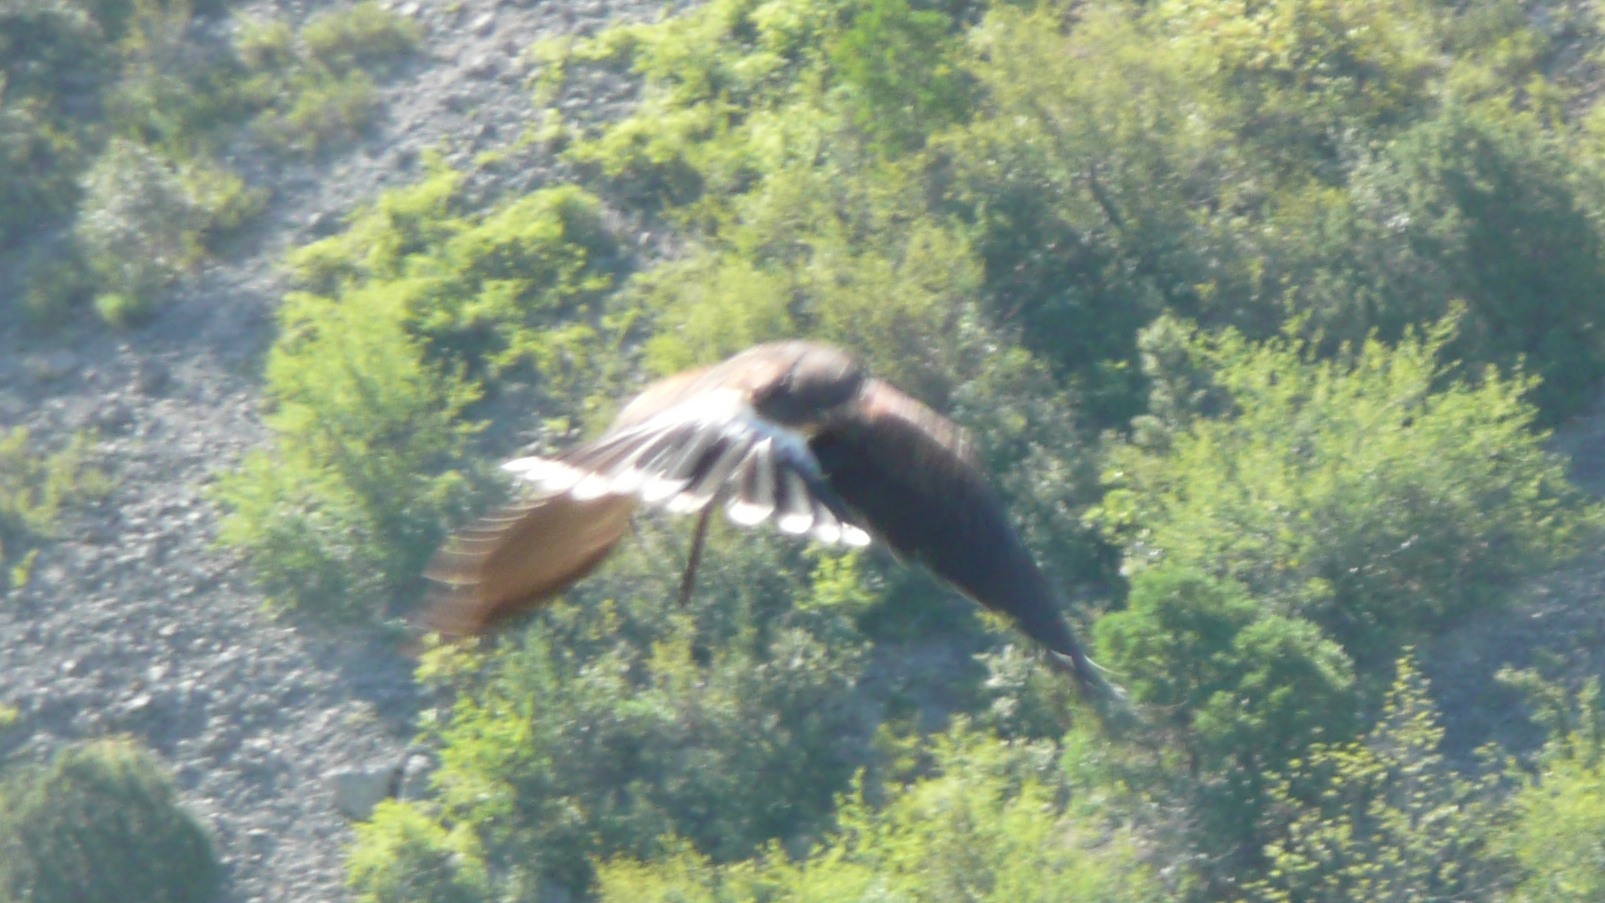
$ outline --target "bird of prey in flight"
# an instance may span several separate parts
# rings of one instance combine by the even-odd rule
[[[1089,698],[1107,696],[1112,689],[1088,660],[1057,608],[1058,594],[1020,539],[957,426],[886,382],[868,375],[854,358],[830,345],[791,341],[753,347],[719,364],[674,375],[651,386],[628,404],[605,435],[555,457],[524,457],[503,466],[530,489],[521,500],[459,532],[437,553],[426,574],[447,589],[424,616],[425,626],[450,636],[474,634],[549,600],[599,565],[626,531],[631,514],[640,504],[700,516],[682,589],[688,595],[708,516],[719,505],[738,526],[772,523],[780,532],[853,547],[881,542],[904,558],[918,561],[980,604],[1010,617]]]

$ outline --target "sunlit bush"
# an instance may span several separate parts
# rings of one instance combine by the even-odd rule
[[[582,416],[592,393],[605,389],[586,377],[602,371],[591,359],[598,292],[609,283],[604,267],[611,240],[600,226],[595,201],[570,187],[542,191],[481,217],[458,216],[451,203],[459,177],[439,169],[430,181],[386,197],[357,219],[350,231],[299,251],[292,264],[305,283],[322,293],[293,293],[280,312],[283,333],[270,354],[266,373],[275,449],[250,456],[242,470],[221,482],[220,497],[233,512],[223,530],[223,541],[243,548],[277,602],[368,617],[404,604],[419,585],[419,572],[451,523],[458,522],[486,495],[485,465],[466,456],[478,427],[468,408],[484,395],[483,380],[511,373],[536,380],[547,399],[564,406],[545,413]]]
[[[1540,701],[1539,719],[1550,729],[1551,737],[1538,758],[1536,773],[1522,776],[1522,785],[1511,800],[1514,814],[1497,847],[1516,861],[1519,875],[1509,899],[1523,903],[1581,903],[1605,895],[1605,709],[1600,706],[1600,679],[1591,677],[1575,696],[1529,672],[1516,674],[1514,679]]]
[[[357,843],[347,863],[348,883],[357,890],[359,903],[479,903],[489,898],[483,866],[479,860],[473,834],[465,825],[449,832],[409,803],[381,800],[370,821],[356,825]]]
[[[1509,864],[1491,845],[1503,818],[1502,805],[1491,780],[1469,780],[1453,773],[1437,750],[1443,734],[1423,680],[1408,658],[1402,659],[1381,720],[1362,740],[1342,745],[1322,745],[1272,778],[1272,802],[1261,830],[1268,836],[1265,877],[1244,887],[1246,899],[1268,903],[1358,903],[1365,901],[1419,899],[1492,900],[1508,882]]]
[[[1173,333],[1181,355],[1154,352],[1149,362],[1189,361],[1206,385],[1194,390],[1176,389],[1171,375],[1155,371],[1154,382],[1220,411],[1215,417],[1177,406],[1168,420],[1150,419],[1137,431],[1138,443],[1114,449],[1107,466],[1108,491],[1099,520],[1124,547],[1130,572],[1167,562],[1236,581],[1269,612],[1313,621],[1365,670],[1390,663],[1401,643],[1504,600],[1516,581],[1559,560],[1582,539],[1595,516],[1566,481],[1562,461],[1546,452],[1532,426],[1536,411],[1523,397],[1531,381],[1501,379],[1491,372],[1458,376],[1436,361],[1451,332],[1443,325],[1428,337],[1411,337],[1392,348],[1372,340],[1332,360],[1321,360],[1301,341],[1281,339],[1255,345],[1238,336]]]
[[[370,126],[382,107],[374,79],[389,73],[417,47],[421,31],[415,23],[370,1],[343,10],[319,14],[306,23],[297,35],[281,22],[247,22],[236,37],[235,50],[245,70],[239,92],[251,102],[263,108],[253,123],[258,135],[273,146],[310,155],[355,140]]]
[[[1149,710],[1169,741],[1186,754],[1184,786],[1197,848],[1218,856],[1238,851],[1252,839],[1264,802],[1266,773],[1282,768],[1316,742],[1348,740],[1355,727],[1356,702],[1349,659],[1310,622],[1269,613],[1237,587],[1176,566],[1159,565],[1136,573],[1125,610],[1106,615],[1096,625],[1097,654],[1115,671],[1134,700]]]
[[[149,313],[152,296],[199,256],[198,236],[204,218],[172,165],[143,146],[120,138],[114,141],[84,177],[84,200],[73,232],[101,287],[101,295],[123,299],[101,311],[117,325],[126,325]]]

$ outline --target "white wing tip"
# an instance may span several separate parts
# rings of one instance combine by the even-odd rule
[[[586,473],[554,460],[540,457],[526,457],[503,463],[502,468],[522,480],[536,484],[546,491],[553,492],[567,491],[584,478]]]
[[[783,533],[794,535],[799,535],[808,532],[813,525],[814,519],[812,513],[804,514],[793,513],[780,516],[776,521],[777,528]]]
[[[739,501],[735,501],[726,506],[726,515],[735,524],[745,527],[751,527],[760,524],[770,516],[773,510],[773,506],[756,505]]]

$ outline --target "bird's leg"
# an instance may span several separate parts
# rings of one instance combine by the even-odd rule
[[[680,585],[677,604],[683,609],[688,606],[694,587],[696,573],[702,554],[709,522],[715,505],[711,502],[703,508],[699,516],[693,533],[686,566]]]

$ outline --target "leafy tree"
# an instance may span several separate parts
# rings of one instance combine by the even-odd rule
[[[1491,845],[1506,812],[1493,791],[1492,780],[1472,781],[1460,777],[1446,766],[1437,750],[1443,736],[1424,681],[1408,658],[1402,659],[1381,720],[1363,740],[1348,744],[1320,745],[1273,779],[1268,829],[1280,836],[1264,849],[1269,865],[1265,877],[1244,887],[1246,899],[1271,903],[1430,899],[1493,900],[1508,881],[1508,863]]]
[[[1168,396],[1227,406],[1218,417],[1205,417],[1172,402],[1171,420],[1146,420],[1134,443],[1113,449],[1107,467],[1110,490],[1096,516],[1126,551],[1127,568],[1138,571],[1164,561],[1236,581],[1272,612],[1317,623],[1365,671],[1391,659],[1400,644],[1502,600],[1515,581],[1564,556],[1595,517],[1565,481],[1561,462],[1544,451],[1533,428],[1534,408],[1521,399],[1531,380],[1505,380],[1488,371],[1477,384],[1455,376],[1436,360],[1452,332],[1442,325],[1429,336],[1408,338],[1393,349],[1371,340],[1334,360],[1316,360],[1306,342],[1285,338],[1254,345],[1232,331],[1216,336],[1175,331],[1176,354],[1152,354],[1149,361],[1187,360],[1194,369],[1179,379],[1155,373],[1156,384],[1185,386],[1208,380],[1202,393],[1171,388]]]
[[[1255,841],[1255,823],[1264,804],[1265,776],[1303,754],[1315,742],[1346,739],[1353,732],[1355,704],[1351,664],[1342,651],[1309,622],[1268,613],[1238,587],[1177,566],[1160,565],[1134,576],[1126,610],[1106,614],[1096,625],[1097,649],[1137,702],[1149,708],[1187,756],[1181,781],[1188,787],[1197,847],[1217,854],[1241,852]]]
[[[973,97],[973,86],[959,66],[952,20],[937,10],[913,10],[905,0],[869,0],[853,13],[851,23],[829,50],[832,67],[847,94],[852,121],[884,149],[894,153],[918,148],[924,138],[942,126],[965,119]]]

